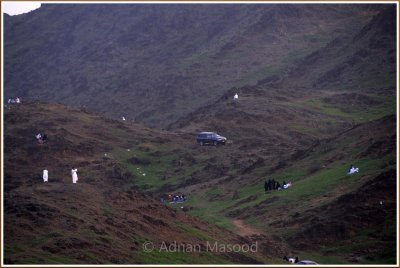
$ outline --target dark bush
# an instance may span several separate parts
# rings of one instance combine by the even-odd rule
[[[150,165],[151,163],[150,159],[144,158],[133,157],[127,160],[127,162],[131,164],[138,165]]]
[[[320,170],[321,168],[321,163],[316,162],[312,164],[311,164],[310,168],[309,166],[307,170],[309,174],[312,174]]]

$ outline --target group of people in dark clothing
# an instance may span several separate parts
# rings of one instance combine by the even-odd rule
[[[284,180],[282,184],[279,183],[279,181],[275,181],[275,179],[268,179],[270,180],[265,180],[264,186],[265,192],[272,190],[279,190],[286,189],[290,187],[291,187],[292,183],[291,182],[287,183]]]
[[[265,192],[269,191],[270,190],[276,190],[281,186],[279,182],[274,179],[268,179],[270,180],[265,180],[264,186]]]
[[[289,262],[294,263],[298,263],[299,262],[299,258],[298,257],[294,258],[290,258],[289,256],[289,258],[286,256],[284,256],[283,259]]]

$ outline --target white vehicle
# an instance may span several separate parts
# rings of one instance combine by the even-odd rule
[[[294,264],[301,265],[317,265],[319,264],[315,262],[310,260],[302,260]]]

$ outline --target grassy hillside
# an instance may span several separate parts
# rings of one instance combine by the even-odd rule
[[[128,8],[123,5],[106,12],[104,6],[46,5],[41,11],[18,18],[7,18],[6,43],[6,94],[17,94],[25,98],[59,100],[117,117],[126,112],[128,121],[112,120],[64,105],[32,102],[5,107],[4,142],[5,263],[208,263],[283,264],[282,256],[297,256],[324,264],[394,264],[396,260],[396,204],[397,172],[396,143],[397,137],[395,56],[395,5],[346,5],[346,13],[340,5],[217,5],[213,14],[207,5],[198,10],[186,5],[166,5],[164,10],[152,5],[140,5]],[[230,243],[259,243],[258,253],[188,253],[144,252],[141,244],[151,242],[158,247],[163,241],[205,245],[209,240]],[[57,23],[48,28],[28,45],[21,36],[56,15],[76,28],[58,40]],[[200,146],[195,141],[199,131],[214,131],[228,138],[226,146]],[[272,178],[280,182],[291,181],[294,185],[286,190],[264,192],[264,181]],[[181,204],[163,204],[160,199],[164,194],[184,193],[189,200]],[[49,144],[38,145],[33,136],[42,130],[49,135]],[[76,186],[71,183],[70,170],[73,166],[78,167],[80,180]],[[152,129],[132,122],[132,117],[149,125],[163,126],[168,130]],[[49,48],[46,57],[33,60],[33,51]],[[42,184],[41,173],[44,168],[49,168],[50,183]],[[350,165],[356,165],[361,171],[353,175],[346,174]],[[41,43],[55,34],[51,49]],[[32,59],[32,64],[22,71],[25,59]],[[103,26],[96,34],[90,31],[93,25]],[[43,73],[52,79],[42,84]],[[59,48],[66,46],[65,55],[57,52]],[[59,64],[65,71],[46,64]],[[10,28],[19,33],[10,38]],[[101,24],[100,18],[107,18],[108,24]],[[232,100],[235,93],[239,94],[239,100]],[[51,86],[59,78],[58,87]]]
[[[209,5],[137,5],[65,4],[43,4],[41,8],[25,15],[12,17],[5,15],[4,43],[5,47],[5,98],[18,96],[26,100],[40,100],[63,103],[77,107],[82,107],[114,118],[125,115],[128,119],[143,122],[151,126],[164,127],[199,107],[212,103],[230,88],[256,84],[260,80],[270,80],[287,73],[297,61],[324,46],[334,38],[353,34],[360,30],[384,5],[323,5],[265,4],[255,5],[231,4]]]
[[[192,118],[190,124],[179,131],[188,131],[184,139],[187,146],[185,153],[175,151],[170,155],[167,147],[146,148],[138,157],[148,164],[129,161],[129,155],[123,153],[118,155],[120,161],[125,163],[128,169],[145,171],[147,175],[136,184],[143,190],[157,194],[176,191],[188,193],[191,197],[188,205],[192,214],[236,232],[241,232],[234,223],[234,219],[243,219],[245,223],[256,227],[259,233],[274,234],[288,243],[293,253],[308,256],[322,263],[393,263],[395,235],[395,173],[396,167],[395,144],[396,139],[395,100],[394,96],[378,96],[368,94],[318,91],[303,97],[272,103],[268,101],[268,110],[276,111],[278,106],[281,113],[271,113],[269,121],[255,115],[264,113],[264,103],[272,98],[280,99],[280,94],[273,95],[272,91],[258,87],[255,95],[242,93],[238,103],[234,104],[232,100],[222,100],[212,108],[204,108],[204,114],[197,113],[199,120]],[[195,131],[201,130],[217,130],[231,140],[226,146],[201,148],[194,144]],[[287,191],[264,194],[263,183],[267,177],[293,182],[295,187]],[[352,205],[341,202],[349,195],[359,195],[366,199],[371,195],[371,202],[366,206],[356,203]],[[371,238],[371,233],[380,229],[379,221],[388,222],[389,235],[381,233]],[[375,194],[370,184],[385,179],[388,187]],[[356,165],[363,172],[353,176],[346,175],[350,163]],[[335,215],[340,211],[344,220],[338,226],[322,228],[318,225],[329,226],[336,222]],[[317,235],[326,237],[324,249],[316,249],[321,243]],[[332,214],[325,211],[325,207],[336,206],[340,207]],[[352,227],[357,222],[369,222],[359,230]],[[308,246],[298,245],[297,237],[310,242]],[[351,206],[361,214],[353,221]],[[377,205],[381,200],[385,205],[384,214],[380,213],[383,208]],[[280,124],[280,115],[286,115],[288,119]],[[340,246],[335,246],[339,238],[345,240]],[[305,115],[312,115],[314,119],[311,124]],[[349,100],[354,103],[346,106],[344,100]],[[346,250],[350,243],[354,251]],[[342,236],[335,236],[334,232],[341,232]],[[293,109],[293,120],[288,116]],[[310,235],[314,227],[316,234]],[[331,128],[328,132],[323,125]],[[307,139],[309,143],[300,143]],[[258,127],[252,130],[251,125]],[[298,134],[293,136],[294,129]],[[218,109],[225,112],[218,113]]]
[[[326,106],[332,98],[309,96],[293,105],[289,102],[277,104],[287,108],[326,116],[336,125],[350,125],[348,129],[332,136],[304,127],[304,133],[323,136],[310,146],[303,145],[291,148],[282,144],[258,143],[258,139],[248,138],[240,127],[232,128],[238,132],[237,139],[225,146],[197,146],[194,134],[156,131],[134,124],[109,120],[59,105],[43,104],[25,104],[5,108],[5,249],[6,263],[226,263],[281,263],[281,256],[295,254],[324,263],[393,263],[395,235],[395,122],[393,103],[380,103],[375,108],[375,117],[358,122],[358,109],[336,113],[309,104],[318,100]],[[213,241],[258,241],[264,249],[255,256],[207,255],[146,253],[139,247],[145,242],[172,241],[178,239],[186,243]],[[294,186],[289,190],[264,193],[263,184],[265,178],[292,181]],[[184,192],[190,199],[182,205],[162,205],[159,199],[162,194]],[[245,120],[248,115],[241,112],[246,101],[254,104],[249,97],[242,99],[231,119]],[[36,145],[34,134],[43,130],[49,135],[49,144]],[[80,182],[73,186],[69,173],[71,166],[78,166]],[[46,167],[50,170],[50,184],[42,184],[41,171]],[[345,173],[351,163],[360,168],[360,174],[350,176]],[[111,248],[113,253],[100,258],[95,257]],[[386,222],[386,231],[381,231],[380,222]],[[273,125],[266,125],[269,131],[274,131]],[[364,223],[355,230],[356,222]],[[84,248],[84,253],[74,248]],[[248,238],[239,238],[236,233]],[[203,222],[191,216],[202,218]]]
[[[161,203],[159,199],[138,192],[143,176],[125,167],[114,152],[125,152],[138,157],[149,149],[160,145],[174,150],[180,139],[175,134],[149,130],[141,126],[106,119],[81,111],[59,105],[40,103],[26,103],[16,106],[7,106],[5,110],[4,215],[5,220],[4,255],[6,264],[76,264],[95,263],[99,264],[142,263],[253,263],[268,262],[272,253],[262,252],[251,255],[245,252],[233,253],[204,251],[205,245],[214,241],[229,244],[250,244],[255,242],[211,224],[192,217],[179,207],[171,208]],[[172,252],[158,251],[146,252],[143,247],[143,243],[152,243],[155,248],[160,248],[163,242],[169,244],[173,243],[199,245],[204,250],[199,252]],[[38,144],[35,140],[35,135],[39,132],[45,132],[48,136],[48,144]],[[79,180],[77,184],[72,184],[70,173],[72,167],[78,167]],[[46,167],[49,171],[49,183],[42,183],[42,171]],[[151,183],[155,175],[149,170],[147,178]]]

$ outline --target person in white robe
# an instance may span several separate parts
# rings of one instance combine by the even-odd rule
[[[72,181],[73,183],[77,183],[78,179],[77,171],[78,171],[77,169],[73,168],[72,167],[71,173],[72,177]]]
[[[357,168],[353,166],[352,166],[349,171],[348,174],[350,175],[356,173],[360,172],[359,171],[359,168]]]
[[[49,170],[45,169],[43,171],[43,180],[44,182],[48,182],[48,171]]]

